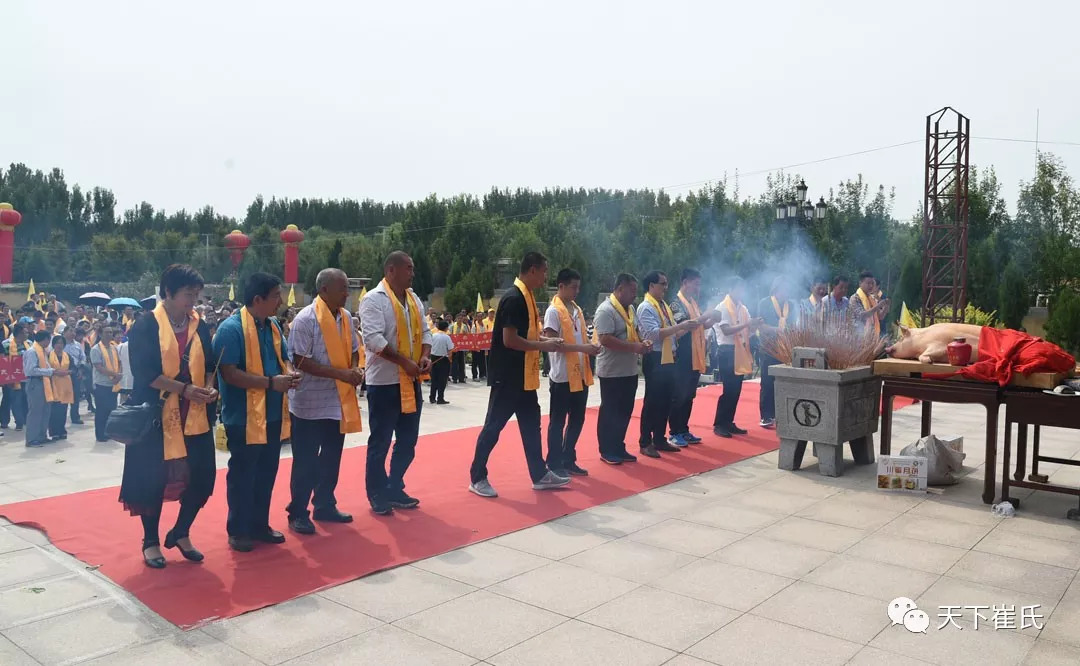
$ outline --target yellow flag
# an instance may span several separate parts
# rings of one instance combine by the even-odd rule
[[[358,296],[357,301],[357,306],[355,311],[358,312],[359,310],[360,303],[366,296],[368,292],[365,285]]]
[[[29,282],[29,286],[28,295],[26,300],[34,302],[36,307],[40,310],[40,306],[37,303],[35,296],[36,296],[36,290],[34,282],[32,277]]]
[[[230,290],[228,296],[228,300],[233,301],[235,300],[234,289],[234,285],[230,283]]]
[[[287,306],[291,307],[291,306],[295,305],[296,301],[295,292],[295,285],[292,285],[287,299]]]
[[[477,295],[476,308],[476,312],[482,312],[485,310],[481,296],[479,291]]]
[[[910,328],[917,328],[918,325],[911,313],[907,308],[906,303],[902,303],[902,308],[899,321],[900,325]]]

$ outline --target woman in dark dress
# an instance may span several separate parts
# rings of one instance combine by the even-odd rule
[[[189,538],[189,530],[198,512],[213,492],[216,468],[213,428],[217,390],[210,388],[215,370],[209,328],[193,309],[204,283],[201,275],[190,266],[175,264],[165,269],[160,282],[160,302],[153,312],[140,317],[129,333],[129,356],[135,380],[130,404],[162,404],[162,428],[148,441],[126,446],[123,477],[119,500],[131,514],[140,516],[144,531],[142,550],[144,561],[149,568],[164,568],[166,564],[159,542],[159,526],[164,500],[180,500],[180,509],[175,525],[165,536],[165,548],[178,547],[185,558],[199,563],[204,555],[194,547]]]

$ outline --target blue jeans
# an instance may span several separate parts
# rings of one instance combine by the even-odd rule
[[[400,385],[368,385],[367,393],[370,433],[367,446],[366,471],[366,491],[370,502],[382,496],[389,490],[405,490],[404,476],[414,458],[423,403],[420,381],[413,380],[416,408],[416,412],[409,414],[402,413]],[[386,459],[389,453],[392,439],[395,441],[389,467],[389,475],[386,470]]]

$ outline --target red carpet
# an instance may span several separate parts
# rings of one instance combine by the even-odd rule
[[[579,461],[592,475],[575,479],[569,489],[539,493],[531,489],[515,423],[509,424],[489,464],[490,479],[501,495],[497,500],[484,499],[467,492],[468,469],[479,427],[422,436],[407,480],[410,492],[424,501],[417,511],[397,511],[392,517],[377,517],[369,512],[363,485],[365,447],[345,450],[337,495],[341,509],[356,514],[356,522],[346,525],[320,525],[316,536],[301,537],[288,532],[284,507],[288,501],[291,458],[282,460],[275,490],[271,522],[288,536],[284,546],[261,545],[253,553],[234,553],[228,548],[225,533],[225,470],[219,471],[215,493],[193,526],[192,540],[207,556],[202,565],[183,561],[176,550],[166,552],[169,564],[165,571],[148,570],[140,560],[141,528],[138,519],[128,516],[117,502],[118,488],[109,488],[2,506],[0,514],[13,522],[44,530],[55,546],[92,565],[166,619],[185,629],[216,619],[230,617],[377,572],[596,506],[777,448],[775,433],[757,428],[759,383],[744,384],[736,422],[750,430],[750,435],[723,440],[711,434],[711,425],[719,387],[699,390],[691,425],[706,442],[658,460],[641,457],[638,464],[611,467],[599,462],[595,435],[596,409],[590,409],[579,447]],[[167,503],[162,522],[162,536],[175,519],[177,503]],[[639,424],[635,417],[625,440],[635,452]],[[425,419],[438,418],[436,409],[426,409]]]

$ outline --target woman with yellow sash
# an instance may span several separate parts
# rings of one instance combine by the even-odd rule
[[[244,284],[244,307],[221,322],[213,340],[214,356],[220,359],[219,390],[221,394],[221,418],[225,428],[227,447],[230,453],[229,472],[226,479],[229,513],[226,525],[230,547],[236,552],[250,552],[256,543],[283,544],[286,536],[270,526],[270,507],[280,459],[281,441],[292,437],[287,392],[299,385],[300,375],[291,368],[287,344],[274,317],[282,303],[281,279],[267,273],[253,273]]]
[[[557,278],[558,292],[545,313],[543,334],[548,338],[562,338],[564,343],[559,350],[550,354],[551,368],[549,375],[550,413],[547,435],[548,453],[546,461],[549,468],[560,476],[587,476],[588,472],[577,464],[576,444],[584,424],[589,391],[594,381],[589,359],[599,353],[599,346],[590,343],[586,335],[585,320],[582,310],[575,302],[580,289],[581,277],[576,270],[565,268],[559,271]]]
[[[388,515],[395,509],[414,509],[420,501],[405,492],[405,475],[414,457],[423,402],[419,377],[431,371],[431,335],[421,301],[411,289],[414,272],[414,261],[403,251],[394,251],[384,260],[384,278],[361,302],[360,318],[366,354],[366,375],[369,423],[365,485],[372,511],[379,515]],[[393,441],[393,449],[388,472],[386,462]]]
[[[52,400],[50,404],[49,427],[49,437],[54,440],[62,440],[67,439],[66,423],[68,411],[75,401],[75,391],[72,379],[76,368],[70,356],[65,350],[66,342],[64,336],[57,335],[52,338],[51,348],[48,357],[49,365],[54,371],[54,375],[51,380]],[[58,370],[67,374],[57,374]]]
[[[540,384],[540,353],[560,351],[562,338],[548,339],[541,336],[541,323],[533,292],[547,283],[547,258],[539,252],[527,252],[523,259],[514,287],[499,300],[491,349],[492,365],[489,374],[490,395],[484,426],[478,437],[471,469],[469,491],[486,498],[498,497],[488,478],[487,462],[505,426],[511,417],[516,415],[533,490],[545,490],[566,486],[571,480],[551,471],[543,458],[540,409],[537,395]]]
[[[787,287],[784,277],[777,277],[773,281],[769,296],[761,300],[758,305],[758,317],[763,323],[758,332],[764,343],[775,337],[777,333],[795,325],[795,315],[787,296]],[[758,361],[761,372],[761,387],[759,398],[760,428],[771,429],[775,427],[775,378],[769,372],[770,367],[781,362],[767,353],[763,345],[758,348]]]
[[[750,345],[750,337],[763,323],[760,318],[752,319],[743,302],[745,288],[741,278],[732,278],[732,284],[725,298],[716,308],[720,315],[719,322],[714,328],[718,343],[719,368],[723,385],[723,392],[718,399],[714,422],[714,435],[729,438],[736,434],[747,434],[746,430],[738,427],[734,422],[744,376],[753,372],[753,360]]]
[[[677,446],[701,443],[701,438],[690,432],[689,421],[701,374],[705,373],[707,353],[706,331],[712,324],[715,311],[703,315],[697,301],[700,293],[701,273],[693,268],[685,268],[682,272],[679,291],[676,298],[671,301],[670,306],[675,322],[696,321],[697,325],[691,329],[689,336],[683,336],[675,350],[676,371],[672,392],[673,396],[669,419],[669,431],[671,442]]]
[[[677,452],[689,443],[679,439],[667,440],[667,431],[673,400],[676,368],[675,355],[680,343],[679,338],[698,325],[694,320],[687,320],[676,324],[671,310],[665,300],[669,281],[665,273],[654,270],[647,274],[643,281],[645,293],[642,303],[638,306],[636,319],[638,335],[641,339],[652,343],[652,349],[642,357],[642,367],[645,380],[645,392],[640,420],[639,446],[642,455],[653,458],[660,458],[660,452]]]
[[[335,494],[346,434],[362,432],[362,425],[356,387],[361,384],[365,373],[358,367],[359,340],[351,315],[345,307],[349,297],[348,277],[341,269],[327,268],[319,272],[315,282],[317,296],[314,302],[300,310],[293,318],[289,343],[294,365],[301,374],[300,384],[289,395],[293,461],[290,486],[291,500],[287,507],[290,529],[299,534],[314,534],[316,530],[311,518],[319,522],[352,523],[353,515],[339,511]],[[313,510],[309,515],[309,502]]]
[[[209,328],[194,309],[204,279],[191,266],[174,264],[164,270],[159,287],[160,300],[153,312],[138,318],[128,332],[129,354],[134,379],[129,404],[152,404],[161,408],[161,428],[148,439],[125,447],[124,468],[119,500],[131,515],[140,517],[143,529],[142,554],[147,567],[157,569],[167,566],[158,537],[163,502],[179,500],[180,506],[174,526],[165,536],[164,548],[177,548],[185,559],[196,562],[205,558],[192,544],[188,533],[198,513],[215,489],[216,464],[213,434],[214,406],[219,394],[211,385],[215,370]]]

